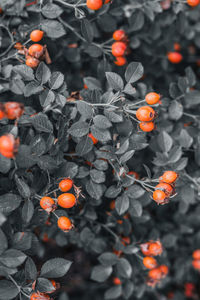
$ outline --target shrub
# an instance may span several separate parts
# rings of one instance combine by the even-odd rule
[[[198,299],[200,235],[199,228],[200,164],[199,111],[200,98],[199,83],[200,49],[199,20],[200,6],[198,0],[144,0],[140,1],[100,0],[75,1],[71,0],[0,0],[0,21],[1,44],[0,57],[0,178],[0,299],[56,299],[60,300],[75,299],[156,299]]]

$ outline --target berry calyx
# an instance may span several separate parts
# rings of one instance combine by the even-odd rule
[[[34,69],[35,68],[39,65],[40,61],[38,59],[31,56],[27,56],[26,59],[26,65]]]
[[[180,63],[182,61],[183,57],[179,52],[169,52],[167,55],[168,59],[171,63],[176,64]]]
[[[92,10],[99,10],[103,5],[103,1],[101,0],[87,0],[86,3],[87,7]]]
[[[30,39],[34,42],[38,42],[43,38],[44,32],[40,30],[33,30],[30,35]]]
[[[98,143],[98,139],[95,138],[92,134],[93,133],[90,133],[89,132],[88,137],[92,139],[93,144],[97,144]]]
[[[24,112],[24,105],[22,103],[14,102],[6,102],[4,105],[6,117],[11,120],[13,120],[21,117],[21,116]]]
[[[122,284],[121,280],[117,277],[113,278],[113,281],[114,285],[121,285]]]
[[[41,197],[40,204],[41,208],[45,210],[45,211],[49,213],[53,211],[55,208],[55,204],[54,200],[50,197],[43,197],[42,199]]]
[[[154,122],[140,122],[139,125],[140,129],[145,132],[150,132],[154,130],[155,129],[155,125]]]
[[[126,34],[124,30],[120,29],[118,30],[116,30],[113,34],[113,39],[117,41],[122,41],[126,36]]]
[[[70,193],[63,193],[65,194],[61,194],[58,198],[58,205],[64,208],[72,208],[76,203],[76,199],[74,195]]]
[[[43,51],[44,47],[42,45],[38,44],[34,44],[30,46],[28,50],[28,52],[30,56],[34,56],[35,58],[39,58],[43,53]]]
[[[136,113],[136,116],[139,121],[143,121],[145,122],[152,121],[155,117],[156,114],[153,108],[148,106],[143,106],[139,108]]]
[[[159,94],[154,92],[152,92],[148,93],[145,97],[145,101],[150,105],[153,105],[159,102],[160,98],[160,95]]]
[[[199,5],[200,4],[200,0],[187,0],[187,4],[190,6],[194,7]]]
[[[58,227],[62,230],[66,232],[67,232],[73,228],[73,225],[68,217],[63,216],[59,217],[59,218],[57,222]]]
[[[148,269],[152,269],[156,267],[157,267],[157,261],[152,257],[144,257],[143,261],[143,265]]]
[[[117,56],[115,62],[114,60],[115,65],[120,66],[122,66],[126,64],[127,62],[126,58],[123,56]]]
[[[170,196],[173,192],[174,189],[173,188],[170,184],[163,182],[159,183],[158,185],[156,185],[155,189],[158,190],[164,191],[164,193],[168,196]]]
[[[125,43],[123,42],[116,42],[112,44],[112,52],[113,56],[117,57],[121,56],[120,57],[124,55],[127,47]]]
[[[198,260],[200,260],[200,249],[198,249],[194,251],[192,255],[193,259]]]
[[[0,154],[8,158],[14,158],[14,157],[17,152],[19,143],[17,139],[16,141],[14,137],[12,134],[8,134],[0,137]]]
[[[158,179],[162,182],[163,182],[171,184],[175,182],[178,178],[178,174],[176,172],[172,171],[167,171],[163,173],[163,175]]]
[[[61,180],[59,184],[59,188],[62,192],[66,192],[70,190],[72,188],[73,184],[73,180],[72,180],[69,178]]]

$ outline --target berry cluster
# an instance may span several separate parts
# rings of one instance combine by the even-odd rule
[[[172,171],[167,171],[163,173],[163,174],[159,179],[159,183],[160,184],[156,185],[155,190],[153,193],[153,200],[157,202],[157,204],[165,204],[169,202],[169,198],[173,196],[175,193],[175,183],[178,178],[178,174],[176,172]]]
[[[40,203],[41,208],[47,212],[48,213],[54,212],[56,210],[57,206],[58,205],[63,208],[67,208],[67,209],[71,208],[75,206],[77,201],[76,198],[78,198],[79,189],[75,186],[72,179],[68,178],[67,178],[60,181],[58,189],[51,192],[52,193],[58,190],[65,193],[58,195],[57,199],[51,197],[45,196],[41,198]],[[60,229],[66,232],[67,232],[73,228],[73,224],[69,218],[65,216],[57,217],[57,214],[56,216],[58,219],[57,224]],[[71,193],[66,193],[72,189],[73,186],[77,195],[77,197],[73,196],[75,195]]]
[[[22,103],[14,102],[8,102],[4,103],[0,103],[0,120],[6,118],[10,120],[14,120],[20,118],[21,116],[24,112],[24,105]]]
[[[194,251],[192,256],[193,258],[192,264],[194,268],[195,269],[199,271],[200,271],[200,249],[198,249]]]
[[[113,38],[116,42],[115,41],[112,45],[112,53],[113,55],[116,59],[114,63],[118,66],[122,66],[126,64],[127,61],[126,60],[125,56],[127,53],[128,48],[128,44],[129,42],[126,34],[124,30],[120,29],[121,30],[116,30],[113,34]]]
[[[157,256],[162,254],[163,250],[163,249],[162,245],[160,241],[150,241],[142,244],[141,243],[140,248],[142,252],[145,256],[143,259],[143,265],[148,269],[149,269],[147,281],[147,284],[154,287],[154,286],[160,282],[160,280],[166,277],[168,273],[168,267],[165,265],[158,265],[157,261],[156,260],[153,256]]]

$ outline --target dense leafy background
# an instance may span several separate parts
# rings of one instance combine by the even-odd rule
[[[0,6],[3,10],[0,16],[0,72],[0,102],[17,101],[25,104],[25,112],[16,125],[12,121],[0,120],[0,135],[10,132],[20,137],[20,147],[15,162],[0,155],[0,276],[0,299],[28,299],[23,295],[19,298],[19,291],[10,279],[11,274],[28,295],[31,291],[30,282],[36,281],[36,288],[42,292],[52,290],[49,278],[60,278],[61,288],[51,297],[61,300],[72,299],[135,299],[167,299],[168,293],[172,291],[176,300],[184,299],[184,282],[193,282],[198,288],[199,276],[191,267],[191,258],[193,250],[200,247],[199,215],[200,175],[200,160],[199,115],[200,93],[199,89],[200,7],[190,8],[187,4],[170,0],[161,1],[146,0],[140,1],[114,0],[95,13],[83,6],[74,8],[59,0],[46,0],[30,5],[31,1],[19,0],[0,0]],[[56,210],[57,216],[66,215],[72,219],[76,228],[66,234],[57,228],[55,216],[40,210],[37,196],[57,187],[60,177],[71,177],[76,185],[82,188],[82,194],[76,207],[69,210]],[[177,194],[166,206],[157,206],[144,188],[122,174],[132,171],[138,172],[141,178],[157,178],[168,168],[177,171],[180,175],[176,190]],[[169,265],[170,275],[154,290],[146,286],[146,271],[137,256],[139,243],[160,238],[165,250],[159,261]],[[127,105],[144,98],[148,91],[156,91],[162,95],[162,103],[155,109],[158,113],[157,129],[149,134],[141,133],[127,111]],[[23,58],[12,46],[17,42],[25,43],[29,38],[30,31],[39,27],[46,33],[41,43],[46,44],[53,64],[47,65],[42,61],[35,71],[24,64]],[[117,67],[112,56],[105,51],[101,44],[111,38],[114,31],[122,26],[129,38],[130,52],[127,58],[129,64],[123,67]],[[175,41],[180,43],[183,60],[179,65],[170,64],[166,55],[168,51],[173,51]],[[121,242],[123,236],[130,236],[131,244],[125,247]],[[112,277],[119,277],[123,284],[119,286],[113,286]],[[99,141],[95,146],[88,136],[90,131]],[[109,203],[116,198],[116,208],[110,213]],[[119,258],[113,253],[113,249],[122,250],[123,254]],[[123,218],[128,211],[130,218]],[[83,89],[85,83],[89,89]]]

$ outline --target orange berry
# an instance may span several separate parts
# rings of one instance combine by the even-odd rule
[[[22,103],[14,102],[7,102],[4,104],[6,117],[11,120],[17,119],[17,118],[21,117],[21,116],[24,112],[24,105]]]
[[[84,85],[84,89],[88,89],[88,87],[85,83]]]
[[[110,0],[105,0],[104,3],[105,4],[107,4],[112,1]]]
[[[26,59],[26,65],[32,68],[35,68],[39,65],[40,61],[36,58],[29,56],[27,56]]]
[[[148,269],[152,269],[156,267],[157,267],[157,262],[154,258],[146,256],[145,258],[144,256],[143,262],[144,266]]]
[[[126,174],[131,175],[135,175],[133,176],[137,179],[139,179],[139,174],[137,172],[133,171],[130,171]]]
[[[162,272],[158,266],[157,268],[155,268],[149,271],[148,274],[149,277],[156,280],[160,280],[162,277]]]
[[[139,121],[143,121],[146,122],[151,121],[153,120],[155,116],[155,112],[153,108],[149,106],[143,106],[139,108],[136,113],[136,116]]]
[[[140,122],[139,125],[140,129],[145,132],[150,132],[154,130],[155,129],[155,125],[154,122]]]
[[[33,30],[30,35],[30,39],[34,42],[38,42],[43,38],[44,32],[40,30]]]
[[[170,196],[173,192],[174,189],[173,188],[170,184],[164,182],[162,183],[163,182],[159,183],[160,184],[156,185],[156,188],[155,186],[156,190],[160,190],[164,191],[167,196]]]
[[[14,137],[12,134],[8,134],[0,137],[0,153],[4,156],[8,158],[13,158],[18,149],[18,142]]]
[[[98,143],[98,139],[95,138],[92,134],[93,133],[89,133],[88,136],[89,137],[92,139],[93,143],[93,144],[97,144]]]
[[[172,171],[167,171],[163,173],[163,175],[158,179],[162,182],[169,183],[169,184],[173,183],[177,180],[178,176],[178,174],[176,172]]]
[[[115,209],[115,200],[112,200],[110,203],[110,209],[113,210]]]
[[[34,44],[30,46],[28,50],[29,55],[34,56],[37,58],[39,58],[43,53],[43,46],[39,44]]]
[[[153,105],[159,102],[160,98],[160,95],[159,94],[154,92],[149,92],[151,93],[148,93],[145,97],[146,102],[150,105]]]
[[[120,66],[122,66],[126,64],[127,62],[126,58],[122,56],[117,56],[115,62],[114,60],[115,65]]]
[[[46,211],[49,213],[50,212],[54,209],[55,205],[55,204],[54,200],[50,197],[46,197],[46,196],[42,198],[41,198],[40,202],[40,206]]]
[[[99,10],[103,5],[103,1],[101,0],[87,0],[86,3],[88,8],[92,10]]]
[[[64,180],[60,181],[59,185],[59,189],[63,192],[67,192],[68,191],[72,188],[73,184],[73,180],[72,180],[69,178],[65,179],[62,179]]]
[[[194,7],[200,4],[200,0],[187,0],[187,4],[190,6]]]
[[[151,242],[148,249],[150,253],[150,255],[154,256],[161,255],[163,251],[163,249],[162,245],[160,241],[155,241],[157,242]]]
[[[126,34],[124,30],[120,29],[121,30],[116,30],[113,34],[113,39],[117,41],[119,41],[123,40],[126,36]]]
[[[164,277],[168,274],[169,270],[169,269],[166,265],[162,265],[158,267],[160,268],[158,269],[160,269],[162,273],[162,277]]]
[[[181,47],[179,43],[175,42],[174,45],[174,50],[176,51],[180,51],[181,49]]]
[[[129,237],[123,237],[121,243],[125,246],[127,245],[125,244],[130,244],[131,241]]]
[[[200,260],[200,249],[198,249],[194,251],[192,255],[193,259],[198,260]]]
[[[123,42],[116,42],[112,44],[112,52],[113,56],[120,57],[124,55],[125,53],[125,51],[127,47],[125,43]]]
[[[192,264],[194,268],[195,269],[199,271],[200,271],[200,260],[194,260],[193,259]]]
[[[30,299],[31,300],[50,300],[50,296],[44,293],[35,292],[31,294]]]
[[[69,218],[64,216],[63,216],[59,217],[59,218],[57,222],[58,227],[62,230],[67,232],[67,231],[71,230],[73,226]]]
[[[4,104],[2,103],[0,103],[0,120],[1,120],[6,117],[5,114],[4,108]]]
[[[120,279],[118,277],[114,277],[116,278],[113,278],[113,283],[116,285],[121,285],[122,284]]]
[[[176,64],[180,63],[182,61],[183,57],[179,52],[169,52],[167,55],[168,59],[171,63]]]
[[[167,197],[167,196],[164,191],[160,190],[155,190],[153,193],[153,200],[157,202],[159,204],[164,204],[168,202]]]
[[[64,208],[72,208],[76,203],[76,199],[74,195],[70,193],[63,193],[65,194],[61,194],[58,198],[58,205]]]

